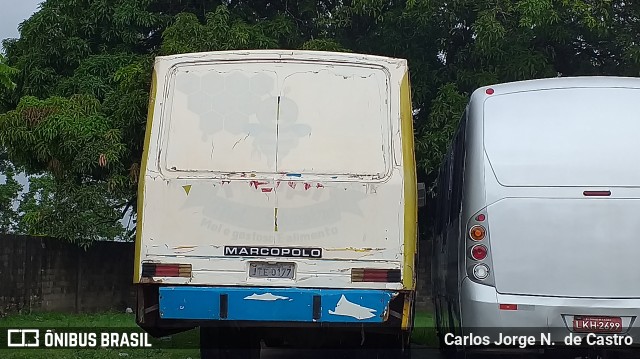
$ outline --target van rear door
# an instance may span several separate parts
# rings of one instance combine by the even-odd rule
[[[484,145],[490,168],[489,176],[494,176],[508,196],[488,206],[490,242],[497,290],[502,293],[576,297],[604,297],[619,298],[640,297],[640,287],[633,284],[640,282],[640,262],[636,256],[640,251],[638,231],[640,207],[640,143],[637,138],[640,128],[640,113],[635,109],[640,90],[633,88],[601,88],[593,87],[541,90],[490,96],[485,102],[484,117]]]

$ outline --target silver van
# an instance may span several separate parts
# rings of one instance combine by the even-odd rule
[[[473,93],[439,173],[436,233],[433,243],[432,276],[436,326],[441,346],[465,350],[489,348],[541,349],[579,342],[588,346],[631,347],[640,340],[640,325],[636,320],[640,312],[640,136],[640,79],[608,77],[578,77],[533,80],[482,87]]]

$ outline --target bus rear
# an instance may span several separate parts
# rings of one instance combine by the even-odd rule
[[[491,86],[479,89],[472,96],[466,120],[463,197],[460,220],[460,253],[458,265],[460,302],[451,313],[461,333],[488,334],[498,338],[500,333],[533,335],[537,344],[563,343],[569,335],[584,336],[583,342],[590,345],[609,344],[615,336],[625,337],[619,348],[627,348],[630,341],[640,341],[637,318],[640,313],[640,263],[637,257],[640,247],[637,237],[640,209],[640,145],[636,137],[640,130],[640,120],[635,104],[640,95],[640,79],[586,77],[537,80]]]
[[[242,346],[254,346],[261,338],[279,342],[288,334],[301,334],[289,328],[299,326],[317,328],[336,324],[360,332],[364,328],[406,339],[411,328],[415,279],[416,227],[416,181],[408,74],[405,60],[363,55],[272,50],[184,54],[156,59],[139,200],[135,278],[139,292],[138,323],[158,336],[174,327],[202,326],[201,334],[215,349],[242,336]],[[242,335],[216,333],[215,326],[237,327]]]

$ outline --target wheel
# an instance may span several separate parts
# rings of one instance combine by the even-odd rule
[[[404,331],[397,334],[369,334],[365,336],[365,342],[360,353],[360,357],[370,359],[411,359],[411,351],[409,333]]]
[[[201,359],[259,359],[260,355],[260,340],[258,336],[250,330],[224,327],[200,327],[200,353]]]
[[[284,340],[280,338],[267,338],[263,340],[265,341],[264,342],[267,347],[274,348],[283,347],[285,344]]]

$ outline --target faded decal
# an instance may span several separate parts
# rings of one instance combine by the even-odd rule
[[[183,186],[183,188],[185,192],[187,195],[188,196],[192,187],[192,185],[187,185]]]
[[[237,144],[250,137],[254,139],[252,146],[256,152],[268,158],[270,163],[276,162],[272,136],[277,121],[278,141],[278,156],[285,156],[298,145],[299,138],[310,135],[311,127],[307,124],[297,123],[299,111],[296,102],[284,96],[273,96],[277,91],[276,74],[270,71],[250,72],[239,67],[222,72],[210,69],[202,72],[181,72],[176,75],[176,89],[187,96],[187,109],[198,116],[200,128],[205,138],[209,138],[223,131],[238,136]]]
[[[290,188],[283,199],[289,200],[288,196],[305,197],[313,197],[312,192],[322,191],[325,199],[295,208],[295,211],[288,214],[291,223],[287,229],[291,231],[309,230],[309,224],[313,223],[315,227],[332,226],[342,221],[346,213],[362,217],[361,203],[368,195],[359,191],[346,191],[338,189],[314,185],[305,182],[304,187],[295,191],[296,184],[289,182],[286,188]],[[230,187],[224,190],[213,187],[201,196],[189,196],[182,209],[197,208],[202,208],[201,212],[204,220],[210,223],[218,222],[237,227],[250,230],[259,230],[265,228],[273,228],[273,217],[264,216],[266,208],[234,200],[234,193],[237,189]],[[265,193],[270,193],[274,191],[273,186],[265,186],[266,182],[250,181],[251,188],[258,188]],[[252,221],[247,221],[246,218],[252,218]],[[310,188],[317,188],[311,192]],[[222,184],[229,181],[223,180]]]
[[[290,298],[282,296],[274,295],[270,293],[257,294],[255,293],[251,295],[244,298],[246,300],[270,301],[283,300],[291,300]]]
[[[348,301],[344,295],[342,295],[336,306],[335,310],[328,310],[329,314],[343,316],[347,316],[352,317],[359,320],[369,319],[374,317],[375,309],[368,308]]]

